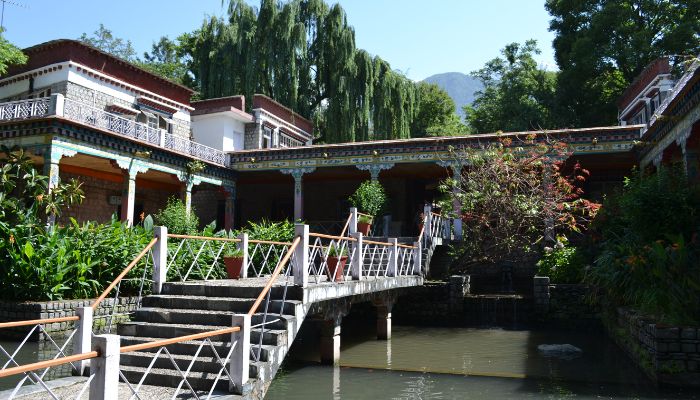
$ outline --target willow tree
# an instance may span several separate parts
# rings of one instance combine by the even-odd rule
[[[190,40],[191,70],[202,97],[209,98],[238,94],[244,94],[249,97],[256,93],[262,93],[294,109],[302,115],[316,121],[318,141],[335,142],[409,137],[411,123],[416,113],[417,92],[415,84],[400,73],[392,70],[387,62],[356,48],[354,29],[348,24],[346,14],[339,4],[330,6],[322,0],[294,0],[282,3],[278,0],[262,0],[258,9],[252,7],[242,0],[229,0],[228,19],[212,18],[205,21],[200,29],[193,33]]]

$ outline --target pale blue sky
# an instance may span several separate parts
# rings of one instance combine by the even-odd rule
[[[538,39],[542,53],[538,58],[540,64],[550,69],[556,69],[551,46],[553,35],[547,30],[549,17],[544,8],[544,0],[352,0],[338,0],[347,12],[349,23],[355,28],[357,46],[380,56],[391,63],[392,67],[402,71],[411,79],[419,80],[436,73],[457,71],[467,73],[479,68],[488,60],[498,55],[499,50],[512,41],[522,42],[530,38]],[[4,22],[7,38],[22,48],[57,38],[78,38],[82,32],[92,33],[102,23],[118,36],[131,40],[139,54],[149,49],[153,41],[164,35],[173,37],[199,27],[205,15],[221,15],[224,11],[220,0],[119,0],[115,1],[93,0],[10,0],[15,3],[23,4],[26,8],[8,4],[5,9]],[[260,1],[248,0],[257,6]]]

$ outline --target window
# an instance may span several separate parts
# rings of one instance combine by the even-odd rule
[[[300,141],[294,138],[288,136],[282,133],[280,133],[279,138],[279,147],[287,148],[288,147],[296,147],[303,146],[303,142]]]
[[[642,124],[646,124],[646,117],[645,108],[643,108],[632,118],[631,123],[633,125]]]
[[[650,113],[653,115],[660,105],[661,101],[660,95],[658,92],[650,101]]]
[[[272,130],[269,128],[265,127],[263,130],[263,139],[262,148],[271,148],[272,140],[271,141],[272,134]]]
[[[146,124],[149,128],[158,129],[159,125],[159,119],[155,114],[145,111],[142,110],[141,112],[142,113],[137,116],[137,122],[140,122]]]

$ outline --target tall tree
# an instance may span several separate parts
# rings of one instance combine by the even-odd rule
[[[139,60],[138,64],[144,68],[158,75],[178,83],[190,86],[194,84],[193,79],[188,72],[188,61],[183,46],[179,43],[186,42],[190,38],[186,34],[173,41],[167,37],[161,37],[159,41],[153,43],[151,51],[144,53],[143,60]]]
[[[461,122],[459,117],[456,113],[456,107],[454,101],[447,92],[435,84],[420,82],[418,85],[418,103],[416,116],[412,124],[411,133],[413,137],[438,136],[449,136],[466,133],[466,128]]]
[[[557,102],[563,107],[561,113],[567,125],[586,126],[613,124],[617,118],[616,100],[633,80],[652,61],[661,56],[677,55],[696,56],[700,51],[700,0],[547,0],[545,6],[553,18],[550,23],[550,30],[556,34],[553,44],[559,69]]]
[[[250,96],[255,93],[265,94],[295,110],[304,116],[313,119],[317,128],[317,140],[331,142],[410,137],[411,123],[416,113],[417,91],[415,84],[391,68],[388,63],[356,47],[354,30],[348,23],[344,10],[337,4],[330,6],[323,0],[293,0],[286,2],[275,0],[262,0],[258,10],[242,0],[230,0],[228,10],[228,19],[212,18],[205,21],[200,29],[192,34],[186,46],[191,57],[190,66],[197,88],[205,98],[239,94]]]
[[[137,60],[137,55],[130,40],[125,40],[114,36],[111,30],[107,29],[102,23],[99,27],[90,37],[87,33],[83,33],[78,40],[122,59],[132,62]]]
[[[21,50],[7,40],[4,36],[4,30],[0,30],[0,75],[4,75],[7,71],[8,67],[14,65],[20,65],[26,63],[27,57]]]
[[[556,127],[556,123],[553,111],[556,86],[556,73],[540,69],[533,56],[540,53],[535,40],[528,40],[524,44],[512,43],[508,45],[501,51],[502,55],[487,62],[485,67],[471,74],[482,82],[484,89],[478,92],[472,105],[464,108],[467,114],[467,122],[475,133],[487,133],[499,131],[522,131]]]

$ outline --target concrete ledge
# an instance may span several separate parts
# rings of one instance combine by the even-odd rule
[[[369,278],[356,281],[346,281],[339,283],[326,282],[317,284],[312,284],[302,289],[302,298],[304,303],[311,303],[346,297],[356,296],[390,290],[408,287],[418,286],[423,284],[423,277],[417,276],[408,276],[377,278]]]

